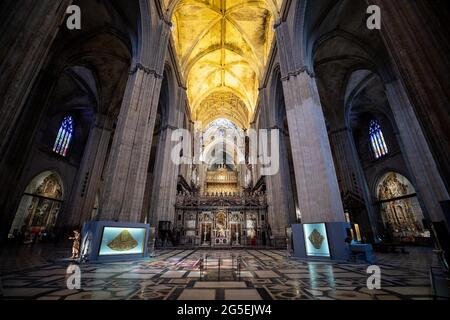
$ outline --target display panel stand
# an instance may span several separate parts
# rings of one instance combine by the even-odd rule
[[[103,221],[91,221],[84,224],[82,229],[81,248],[81,262],[105,262],[131,260],[140,259],[148,257],[148,241],[150,233],[150,228],[149,224]]]
[[[351,226],[346,222],[334,222],[332,223],[296,224],[292,225],[294,257],[306,259],[306,258],[313,259],[348,261],[350,252],[348,245],[345,241],[347,237],[347,230]]]

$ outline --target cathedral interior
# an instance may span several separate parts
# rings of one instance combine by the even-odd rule
[[[443,0],[82,0],[3,0],[0,4],[0,172],[0,287],[5,298],[140,299],[324,299],[404,299],[437,297],[428,273],[434,268],[448,286],[450,211],[450,43],[449,4]],[[80,258],[75,231],[83,233],[88,222],[109,222],[148,225],[148,244],[151,258],[118,267],[114,272],[101,271],[115,265],[90,266],[84,291],[64,294],[52,271],[66,268],[68,256]],[[311,259],[295,260],[294,225],[340,224],[348,226],[340,244],[370,245],[376,263],[387,271],[384,285],[391,288],[371,296],[360,282],[365,266],[350,249],[348,263],[325,260],[318,270]],[[191,279],[202,276],[204,255],[220,267],[224,263],[223,279],[231,287],[205,287]],[[110,250],[124,250],[141,244],[134,233],[124,231],[108,244]],[[245,287],[238,291],[233,273],[236,255],[244,267]],[[379,8],[380,27],[369,28],[370,8]],[[104,281],[104,292],[88,291],[94,280]],[[119,279],[139,282],[141,290],[132,290]],[[317,240],[308,239],[319,248],[324,240],[316,227]],[[312,273],[325,280],[323,285],[314,285]],[[107,282],[123,290],[108,290]],[[71,27],[79,13],[79,27]],[[328,229],[331,250],[333,240]]]

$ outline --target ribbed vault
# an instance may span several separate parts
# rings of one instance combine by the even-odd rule
[[[279,3],[275,0],[187,0],[175,1],[165,0],[166,9],[170,16],[173,24],[173,37],[179,62],[188,87],[188,96],[193,116],[193,120],[200,121],[206,125],[211,121],[220,117],[225,117],[235,122],[243,127],[247,127],[255,106],[257,98],[259,81],[263,74],[273,38],[273,26],[278,10]]]

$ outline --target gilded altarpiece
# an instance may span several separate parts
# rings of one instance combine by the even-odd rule
[[[265,194],[249,193],[232,196],[201,195],[195,194],[179,194],[177,198],[176,210],[177,218],[176,229],[181,233],[181,245],[210,246],[244,246],[269,245],[268,225],[266,223],[267,207]]]
[[[51,232],[56,223],[56,220],[62,204],[62,189],[58,177],[54,174],[50,174],[42,178],[35,189],[29,191],[24,193],[11,229],[11,234],[16,234],[21,233],[26,240],[38,234]]]
[[[380,208],[382,219],[388,231],[394,238],[406,241],[412,241],[418,237],[428,237],[429,235],[424,229],[422,223],[423,215],[413,187],[407,179],[399,174],[392,172],[385,175],[381,180],[378,186],[378,198],[381,204]]]

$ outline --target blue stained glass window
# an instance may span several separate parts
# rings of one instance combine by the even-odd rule
[[[388,150],[379,122],[376,120],[371,120],[370,122],[369,131],[369,135],[372,149],[374,153],[375,158],[378,159],[388,154]]]
[[[60,155],[65,157],[67,154],[67,152],[73,136],[74,124],[73,118],[70,116],[66,116],[63,120],[60,126],[60,128],[58,132],[53,149],[54,152]]]

